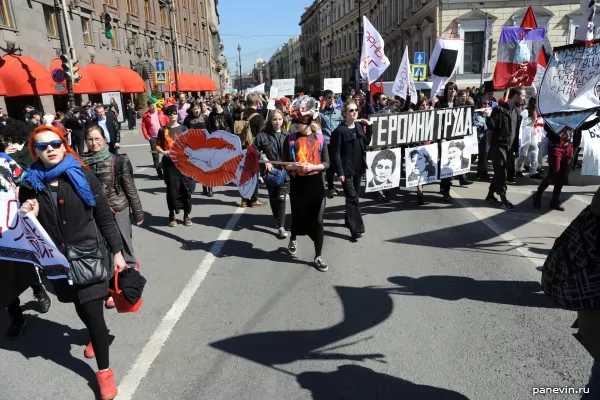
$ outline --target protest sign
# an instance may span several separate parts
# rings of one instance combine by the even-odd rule
[[[472,140],[470,136],[463,139],[441,142],[441,154],[440,167],[441,165],[440,179],[448,178],[453,176],[460,175],[470,172],[471,156],[471,148]]]
[[[274,79],[272,82],[271,88],[278,88],[278,96],[291,96],[295,94],[295,79]]]
[[[328,78],[324,79],[324,90],[331,90],[334,94],[338,94],[342,93],[343,89],[342,88],[342,78]]]
[[[387,114],[376,114],[368,117],[373,126],[373,136],[370,147],[384,147],[423,142],[457,138],[473,134],[473,107],[459,107],[455,108],[446,108],[403,113]]]
[[[409,188],[437,181],[438,169],[438,147],[437,143],[411,148],[405,149],[405,165],[406,187]]]
[[[24,262],[35,264],[43,268],[47,277],[51,279],[64,278],[69,270],[69,265],[67,259],[56,247],[44,229],[31,213],[26,214],[19,211],[19,204],[14,193],[0,193],[0,259],[13,261]]]
[[[261,84],[256,86],[248,89],[246,91],[246,95],[252,93],[265,94],[265,83],[263,83]]]
[[[395,148],[393,149],[387,149],[376,151],[371,151],[366,153],[366,160],[367,164],[366,177],[367,184],[365,190],[367,193],[390,189],[395,187],[399,187],[401,174],[401,148]]]

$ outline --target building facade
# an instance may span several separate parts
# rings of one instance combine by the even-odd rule
[[[258,85],[262,83],[266,82],[264,74],[264,67],[266,63],[263,58],[259,56],[256,60],[253,68],[252,73],[254,81],[254,85]]]
[[[358,77],[357,62],[360,57],[360,44],[362,37],[360,16],[365,14],[385,40],[385,52],[391,63],[381,78],[384,82],[394,80],[405,49],[407,45],[412,64],[415,52],[426,52],[427,62],[438,36],[461,38],[465,40],[464,59],[460,60],[459,71],[455,79],[462,86],[478,86],[482,75],[484,80],[491,79],[495,67],[499,37],[502,26],[519,26],[530,3],[533,7],[538,25],[547,29],[550,42],[554,47],[572,42],[579,23],[580,13],[578,0],[530,0],[525,3],[521,0],[488,0],[484,2],[452,0],[316,0],[304,12],[300,21],[302,33],[300,40],[304,59],[306,81],[317,89],[322,87],[324,78],[341,77],[345,86],[353,85]],[[600,15],[596,15],[597,37],[600,37]]]
[[[172,53],[170,23],[172,23],[177,34],[177,49],[179,61],[179,71],[183,73],[209,76],[218,88],[222,87],[222,74],[224,70],[221,59],[222,47],[218,30],[217,0],[175,0],[175,13],[161,8],[158,0],[68,0],[64,14],[69,26],[79,64],[84,68],[91,63],[100,63],[110,67],[120,66],[129,67],[138,72],[147,83],[148,92],[152,89],[154,78],[154,68],[156,61],[164,60],[168,69],[173,71],[174,58]],[[28,56],[48,69],[52,60],[60,56],[60,45],[53,0],[0,0],[0,47],[14,54]],[[47,112],[54,112],[58,96],[40,96],[38,106]],[[112,38],[107,38],[104,27],[106,15],[111,16]],[[86,101],[88,96],[82,95],[81,101]]]

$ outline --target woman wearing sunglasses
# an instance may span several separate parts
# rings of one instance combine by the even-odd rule
[[[113,399],[117,394],[113,373],[109,366],[109,346],[112,340],[105,322],[103,304],[108,291],[108,256],[104,243],[108,245],[108,251],[113,254],[114,265],[117,270],[128,267],[121,252],[122,248],[120,235],[112,215],[108,201],[101,184],[92,172],[84,166],[74,151],[70,148],[60,130],[51,126],[40,126],[34,130],[29,139],[29,147],[35,161],[29,169],[18,194],[22,212],[33,213],[59,250],[70,260],[71,272],[68,279],[51,280],[59,302],[74,303],[76,312],[88,330],[92,342],[88,345],[95,356],[99,371],[96,375],[102,400]]]
[[[359,198],[361,179],[367,167],[365,156],[365,151],[372,138],[372,126],[367,119],[358,119],[358,107],[356,101],[350,100],[343,105],[342,114],[345,120],[336,129],[332,134],[331,149],[333,160],[338,178],[342,183],[346,201],[346,208],[345,223],[351,234],[352,241],[356,241],[365,231],[364,225],[359,206]],[[362,127],[366,125],[366,134]]]

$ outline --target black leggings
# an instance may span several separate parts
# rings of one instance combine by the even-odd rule
[[[269,194],[269,200],[271,208],[272,213],[275,219],[277,229],[284,227],[285,223],[286,213],[286,199],[285,197],[288,192],[289,188],[289,183],[285,183],[285,184],[281,186],[274,187],[266,186]]]
[[[76,296],[75,303],[75,309],[79,317],[88,330],[93,348],[95,353],[98,370],[109,369],[109,354],[110,338],[104,317],[104,299],[98,299],[81,304]]]

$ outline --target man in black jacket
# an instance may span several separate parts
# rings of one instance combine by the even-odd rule
[[[510,88],[507,101],[491,110],[491,114],[487,120],[487,124],[488,130],[492,133],[490,146],[489,157],[493,164],[494,176],[490,185],[486,201],[495,204],[499,204],[503,209],[511,211],[515,209],[513,205],[506,199],[507,185],[507,170],[512,166],[513,170],[515,162],[513,152],[515,145],[515,141],[518,141],[518,134],[522,119],[520,107],[525,103],[525,93],[522,87]],[[495,192],[501,197],[499,202],[494,195]]]
[[[86,120],[81,116],[81,110],[79,107],[75,107],[65,115],[65,120],[64,124],[65,128],[71,131],[72,143],[72,147],[76,150],[79,155],[83,154],[84,150],[84,132],[86,124]]]
[[[96,108],[96,118],[93,122],[98,125],[102,128],[107,141],[109,147],[109,151],[113,154],[118,154],[119,145],[120,139],[120,134],[119,125],[113,113],[106,112],[104,105],[98,105]]]

